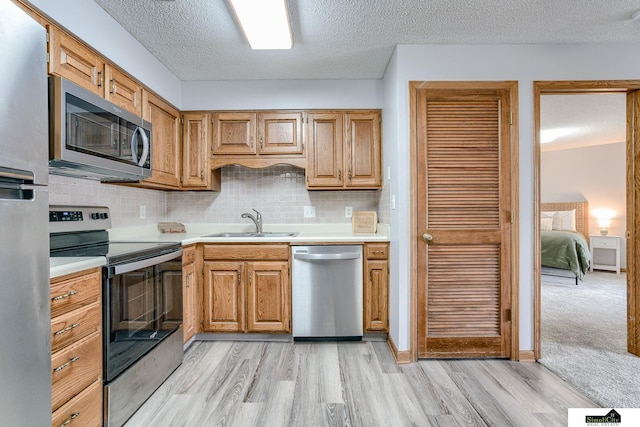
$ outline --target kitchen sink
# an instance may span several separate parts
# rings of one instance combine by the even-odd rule
[[[297,232],[235,232],[224,232],[220,233],[216,233],[204,236],[205,237],[231,238],[254,237],[260,238],[275,237],[293,237],[297,235]]]

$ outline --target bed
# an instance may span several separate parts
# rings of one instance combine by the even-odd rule
[[[541,254],[542,274],[575,278],[576,286],[587,272],[591,261],[589,245],[585,236],[589,236],[588,227],[588,202],[562,202],[560,203],[541,203]]]

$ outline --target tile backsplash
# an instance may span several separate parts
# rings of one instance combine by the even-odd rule
[[[72,205],[88,205],[109,206],[113,227],[133,226],[166,221],[166,199],[165,192],[159,191],[135,188],[122,185],[104,184],[97,181],[53,175],[49,175],[49,204]],[[140,219],[140,206],[145,206],[146,218]]]
[[[177,221],[185,223],[219,222],[230,223],[242,223],[248,221],[240,216],[243,212],[251,212],[252,207],[262,213],[264,223],[345,223],[351,221],[344,216],[345,206],[353,206],[353,211],[378,210],[379,222],[387,222],[390,216],[388,198],[389,190],[335,191],[306,191],[304,170],[285,165],[255,170],[239,166],[227,166],[222,169],[222,192],[199,192],[195,191],[177,192],[142,189],[120,185],[102,184],[96,181],[50,175],[49,194],[50,204],[81,205],[102,205],[110,207],[113,227],[120,227],[142,225],[164,221]],[[304,206],[314,206],[316,211],[315,218],[304,218]],[[145,206],[146,218],[140,219],[140,206]]]
[[[264,223],[330,223],[351,222],[344,214],[345,206],[352,206],[354,211],[369,210],[377,210],[380,191],[308,191],[305,186],[304,170],[289,166],[283,165],[256,170],[238,166],[229,166],[222,168],[222,188],[220,193],[179,192],[167,193],[167,216],[173,220],[184,222],[208,222],[241,223],[249,220],[241,218],[241,214],[256,209],[262,213]],[[314,206],[316,211],[315,218],[304,218],[304,206]]]

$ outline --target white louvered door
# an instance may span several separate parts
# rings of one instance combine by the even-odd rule
[[[458,89],[453,82],[448,89],[441,86],[420,88],[417,95],[418,216],[418,357],[510,357],[511,331],[510,235],[512,218],[510,188],[510,94],[507,88],[476,89],[465,85]]]

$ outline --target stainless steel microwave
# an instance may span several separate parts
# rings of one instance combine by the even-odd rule
[[[91,92],[65,79],[58,77],[49,77],[49,101],[50,129],[49,172],[53,174],[115,182],[120,181],[138,181],[151,176],[152,172],[151,157],[151,123]]]

